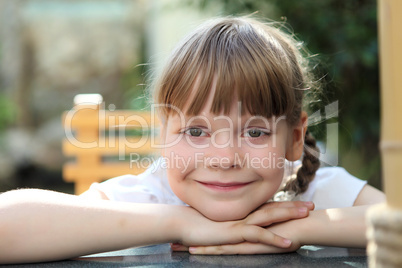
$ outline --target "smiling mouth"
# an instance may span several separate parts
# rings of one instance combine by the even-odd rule
[[[240,189],[250,184],[252,182],[242,183],[230,183],[212,182],[206,182],[196,181],[200,184],[210,189],[218,191],[232,191]]]

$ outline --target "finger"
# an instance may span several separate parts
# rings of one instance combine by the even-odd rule
[[[270,202],[260,207],[261,208],[265,208],[269,207],[274,208],[282,208],[299,207],[306,207],[310,210],[313,210],[315,206],[313,202],[309,201],[308,202],[300,201],[285,201],[283,202]]]
[[[189,249],[189,247],[178,243],[171,243],[170,246],[173,251],[188,251]]]
[[[251,225],[245,227],[242,232],[241,235],[245,242],[257,243],[262,244],[268,245],[281,248],[288,248],[292,245],[292,241],[276,234],[264,228]]]
[[[223,255],[246,254],[263,254],[278,253],[282,253],[292,251],[295,249],[286,249],[278,248],[273,246],[261,244],[244,242],[244,243],[230,245],[207,246],[203,246],[191,247],[189,249],[190,254],[203,255],[201,254],[209,255]]]
[[[246,223],[252,225],[264,226],[268,226],[274,223],[282,222],[294,219],[302,218],[307,216],[309,212],[308,208],[304,207],[293,207],[291,208],[265,208],[254,212],[248,216],[245,220]]]

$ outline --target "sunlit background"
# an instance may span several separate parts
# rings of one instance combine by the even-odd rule
[[[113,104],[119,109],[143,109],[146,103],[144,96],[150,74],[157,72],[175,43],[186,33],[207,18],[225,15],[246,15],[257,12],[256,16],[289,23],[299,40],[304,40],[314,59],[318,76],[323,84],[322,92],[317,96],[317,101],[309,106],[310,112],[327,119],[310,128],[326,149],[327,125],[336,123],[339,140],[337,149],[339,165],[345,167],[350,173],[381,189],[381,171],[378,147],[379,133],[379,100],[376,10],[376,1],[372,0],[302,0],[206,0],[202,1],[174,0],[1,0],[0,8],[0,192],[15,188],[36,187],[72,192],[73,185],[62,181],[61,167],[65,159],[61,151],[61,144],[64,134],[61,123],[61,112],[72,108],[74,95],[82,93],[101,93],[107,105]],[[325,106],[335,102],[338,106],[336,117],[330,118],[325,114]]]

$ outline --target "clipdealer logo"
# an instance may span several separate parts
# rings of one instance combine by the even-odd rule
[[[218,116],[213,119],[227,121],[228,128],[220,129],[219,133],[226,131],[231,135],[226,143],[218,144],[216,140],[216,133],[212,133],[210,142],[207,144],[198,144],[191,141],[188,135],[182,135],[173,140],[168,143],[163,144],[157,139],[159,126],[156,119],[157,109],[167,106],[177,114],[182,126],[188,125],[191,121],[186,120],[185,114],[179,108],[169,105],[152,105],[150,110],[151,120],[147,120],[141,116],[134,113],[128,116],[117,115],[107,115],[103,101],[98,107],[93,105],[81,105],[71,110],[66,114],[64,122],[64,127],[66,139],[74,146],[82,149],[105,148],[118,148],[118,154],[119,160],[126,160],[127,155],[126,148],[134,149],[138,149],[149,143],[150,149],[161,149],[176,145],[181,139],[185,138],[188,143],[196,149],[204,149],[212,146],[215,148],[221,148],[225,146],[241,146],[241,139],[237,139],[237,145],[234,141],[234,135],[240,131],[239,129],[233,130],[242,126],[240,113],[236,127],[231,118],[227,116]],[[326,127],[326,135],[324,143],[319,141],[320,153],[305,145],[305,149],[319,158],[325,165],[336,166],[338,163],[338,146],[339,140],[338,135],[339,127],[338,122],[329,119],[338,118],[338,100],[326,106],[323,110],[319,110],[310,115],[308,122],[308,126],[313,126],[324,122]],[[98,139],[87,141],[80,140],[75,133],[72,124],[75,116],[88,109],[97,114],[98,122]],[[257,118],[263,121],[268,129],[274,132],[279,122],[286,120],[286,116],[274,117],[269,120],[260,116],[255,116],[246,121],[245,125],[249,124],[252,120]],[[144,135],[140,135],[133,139],[126,135],[127,127],[134,124],[138,127],[140,133],[147,133]],[[264,144],[263,145],[248,143],[249,146],[257,149],[269,146],[276,147],[276,135],[274,135],[270,145]],[[139,154],[133,153],[130,157],[129,161],[133,163],[138,162]],[[196,119],[203,120],[209,127],[211,123],[207,117],[197,116]],[[114,126],[114,131],[107,131],[106,122],[110,125]],[[109,111],[115,111],[114,105],[109,105]],[[142,162],[154,162],[155,159],[146,159]],[[239,114],[241,110],[241,103],[239,103]]]

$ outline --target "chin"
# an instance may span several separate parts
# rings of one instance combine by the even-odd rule
[[[199,212],[209,219],[215,221],[231,221],[240,220],[246,217],[250,212],[251,211],[243,211],[239,210],[233,211],[234,210],[229,211],[227,210],[221,211],[223,210],[216,209],[213,211],[208,210],[204,211],[200,209]]]

